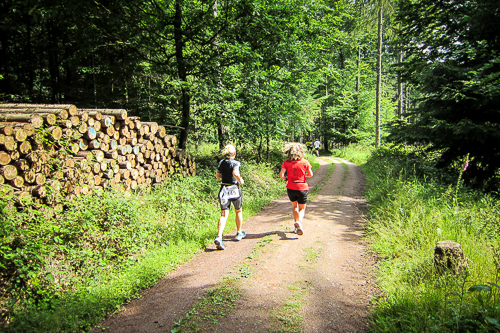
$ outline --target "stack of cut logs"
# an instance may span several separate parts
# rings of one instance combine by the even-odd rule
[[[136,117],[128,117],[126,109],[77,109],[76,105],[56,104],[0,104],[0,184],[10,185],[9,189],[18,197],[32,199],[38,203],[57,204],[60,198],[88,193],[95,189],[103,189],[109,186],[131,189],[157,184],[174,174],[180,174],[185,177],[196,175],[196,166],[193,158],[181,150],[176,149],[176,137],[166,133],[166,129],[154,122],[145,122]],[[53,193],[60,193],[59,197]]]

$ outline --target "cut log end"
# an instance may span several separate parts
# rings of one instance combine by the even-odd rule
[[[462,249],[461,244],[451,241],[447,240],[438,242],[434,250],[434,265],[438,273],[442,274],[446,272],[450,272],[454,274],[458,274],[464,272],[468,267],[468,259],[464,255]]]

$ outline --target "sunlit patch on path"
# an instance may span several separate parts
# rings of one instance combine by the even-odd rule
[[[174,323],[182,319],[204,295],[205,291],[222,284],[224,280],[230,279],[238,292],[230,311],[216,320],[197,321],[198,328],[202,331],[233,332],[360,332],[366,328],[366,315],[369,298],[374,292],[372,277],[373,260],[367,253],[363,238],[364,178],[359,168],[351,163],[338,159],[330,159],[336,166],[333,173],[328,179],[324,179],[329,165],[325,159],[320,159],[321,165],[310,182],[311,187],[321,182],[320,191],[313,196],[307,206],[303,237],[293,233],[293,219],[291,215],[291,205],[287,197],[277,199],[258,214],[245,222],[246,238],[240,242],[234,241],[234,232],[224,236],[226,251],[214,251],[210,247],[161,281],[158,285],[145,292],[143,298],[132,302],[124,311],[100,326],[109,326],[108,332],[164,332],[175,327]]]

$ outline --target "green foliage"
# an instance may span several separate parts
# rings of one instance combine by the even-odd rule
[[[175,328],[171,331],[172,333],[189,332],[197,332],[205,330],[212,327],[217,324],[218,320],[224,316],[231,313],[235,305],[235,301],[241,296],[241,292],[237,287],[234,280],[225,279],[222,283],[206,292],[201,300],[188,312],[186,316],[175,323]]]
[[[336,149],[332,151],[332,156],[334,156],[346,159],[358,165],[364,164],[370,156],[373,150],[374,150],[371,145],[354,144],[350,144],[350,145],[344,148],[340,149]]]
[[[44,206],[33,209],[28,204],[20,214],[13,210],[9,203],[12,199],[4,196],[2,201],[0,258],[2,289],[1,305],[4,316],[4,331],[30,331],[37,332],[60,331],[75,331],[87,329],[125,302],[136,296],[140,290],[152,285],[177,265],[199,250],[217,234],[216,224],[221,212],[217,198],[220,182],[214,178],[216,167],[200,166],[197,177],[175,178],[154,189],[132,193],[103,191],[93,195],[78,197],[67,203],[63,212],[56,212]],[[284,184],[279,180],[277,169],[269,164],[256,164],[250,161],[242,160],[241,172],[246,181],[242,189],[245,197],[244,218],[250,216],[272,200],[284,194]],[[234,228],[234,216],[228,222],[226,232]]]
[[[442,332],[491,332],[496,330],[496,321],[500,315],[499,290],[493,286],[499,283],[500,267],[498,262],[500,247],[498,233],[500,222],[497,216],[500,208],[497,198],[467,189],[458,184],[458,188],[428,177],[425,170],[433,167],[427,156],[416,149],[406,148],[382,148],[374,152],[364,167],[367,175],[368,185],[367,197],[370,207],[370,214],[367,229],[374,250],[380,255],[379,286],[384,292],[377,301],[371,319],[371,330],[375,332],[407,332],[411,331]],[[433,253],[437,241],[450,240],[460,243],[468,260],[468,269],[459,275],[450,274],[439,275],[433,265]],[[460,173],[459,168],[454,175],[458,178]]]
[[[372,67],[373,36],[367,34],[361,38],[350,34],[359,23],[359,5],[342,2],[285,0],[269,1],[262,0],[218,2],[215,9],[213,3],[194,1],[159,2],[131,0],[109,4],[69,0],[64,3],[31,0],[20,2],[9,0],[2,4],[0,31],[2,38],[0,93],[3,101],[29,100],[42,103],[72,103],[82,108],[124,108],[145,120],[168,125],[171,133],[179,135],[180,148],[185,148],[190,140],[223,144],[228,141],[255,144],[260,160],[266,160],[267,149],[272,141],[309,136],[312,131],[328,140],[351,141],[373,134],[371,95],[373,88]],[[360,90],[356,91],[354,85],[358,74],[364,79]],[[358,46],[363,49],[361,63],[355,64]]]
[[[392,140],[425,145],[428,150],[442,152],[440,167],[449,167],[458,160],[470,155],[471,163],[464,180],[477,187],[494,190],[498,188],[498,171],[500,167],[498,120],[498,106],[500,102],[499,59],[500,44],[495,31],[500,13],[500,3],[480,0],[464,3],[426,0],[415,2],[403,2],[399,18],[401,25],[399,44],[405,45],[404,49],[407,59],[402,66],[406,79],[423,95],[417,106],[410,114],[412,121],[399,124],[393,131]]]

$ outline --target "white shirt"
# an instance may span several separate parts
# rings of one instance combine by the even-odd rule
[[[319,148],[321,144],[322,143],[318,140],[317,139],[314,143],[314,146],[315,148]]]

